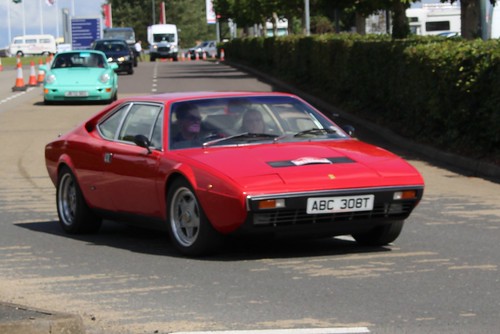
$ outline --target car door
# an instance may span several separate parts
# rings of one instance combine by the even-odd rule
[[[123,213],[156,217],[161,217],[159,195],[162,190],[160,185],[161,178],[158,172],[159,161],[162,155],[162,140],[163,110],[162,105],[151,103],[132,103],[127,114],[121,123],[120,128],[114,141],[108,142],[104,148],[103,158],[105,163],[104,175],[107,183],[106,187],[108,194],[112,199],[114,210],[119,213]],[[149,149],[137,146],[134,142],[134,136],[141,134],[145,136],[152,142]]]

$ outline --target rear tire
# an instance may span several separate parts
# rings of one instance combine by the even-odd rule
[[[87,205],[75,177],[68,167],[62,167],[59,173],[58,178],[56,197],[58,215],[59,217],[59,222],[64,231],[71,234],[94,233],[98,231],[102,222],[101,218],[94,214]]]
[[[168,218],[169,223],[168,230],[175,247],[183,254],[190,256],[196,256],[205,255],[215,250],[220,244],[222,240],[222,236],[216,231],[206,217],[204,212],[190,184],[184,179],[178,179],[173,182],[167,194],[168,207]]]
[[[392,242],[397,239],[401,232],[404,224],[403,220],[399,221],[395,221],[389,224],[379,226],[375,228],[368,232],[355,234],[352,235],[355,240],[359,244],[363,246],[383,246],[388,244]]]

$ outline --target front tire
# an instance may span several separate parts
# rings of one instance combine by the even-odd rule
[[[194,256],[205,255],[215,250],[222,240],[222,236],[214,229],[206,217],[190,184],[185,179],[176,179],[168,190],[168,208],[169,226],[168,230],[175,247],[182,253],[189,256]]]
[[[94,233],[98,231],[103,221],[91,211],[87,205],[75,177],[68,167],[63,167],[59,173],[58,179],[56,196],[57,204],[57,208],[59,219],[59,223],[65,232],[73,234]]]
[[[395,221],[389,224],[379,226],[367,232],[355,234],[352,235],[355,240],[359,244],[363,246],[384,246],[392,242],[397,239],[401,232],[404,224],[403,220],[399,221]]]

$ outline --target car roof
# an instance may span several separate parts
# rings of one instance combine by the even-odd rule
[[[90,49],[75,49],[77,50],[72,50],[57,52],[56,56],[58,55],[65,54],[82,53],[80,52],[87,53],[92,53],[99,54],[105,56],[105,55],[102,51],[98,50]]]
[[[201,99],[220,98],[243,97],[273,96],[288,96],[297,97],[292,94],[277,92],[262,92],[240,91],[191,91],[187,92],[172,92],[149,95],[130,97],[125,98],[120,100],[123,102],[128,101],[147,101],[158,102],[173,101],[194,100]]]

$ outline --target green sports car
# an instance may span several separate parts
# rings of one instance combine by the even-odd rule
[[[52,62],[50,68],[43,65],[39,69],[45,71],[44,86],[44,103],[49,104],[57,102],[84,101],[101,101],[107,103],[117,100],[118,78],[115,72],[117,65],[113,63],[108,63],[105,55],[102,51],[88,50],[74,50],[65,52],[57,53]]]

